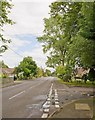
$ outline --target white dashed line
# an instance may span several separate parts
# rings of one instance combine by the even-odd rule
[[[56,109],[57,108],[61,107],[59,105],[55,105]]]
[[[49,108],[45,108],[47,109],[44,109],[44,112],[49,112]]]
[[[59,101],[58,98],[55,98],[55,101]]]
[[[47,118],[48,117],[48,113],[42,113],[44,114],[40,117],[43,118]]]
[[[52,90],[53,84],[53,82],[50,88],[50,89],[47,100],[46,101],[43,105],[43,116],[42,114],[41,118],[47,118],[49,114],[49,110],[51,101]]]
[[[47,101],[50,101],[52,99],[48,98]]]
[[[59,106],[58,97],[57,90],[55,88],[55,107],[57,108],[61,107]]]
[[[60,103],[55,101],[55,104],[59,104]]]
[[[50,106],[51,105],[47,103],[47,101],[43,104],[43,108],[49,108]]]
[[[20,95],[26,91],[23,91],[9,98],[9,100],[10,100]]]

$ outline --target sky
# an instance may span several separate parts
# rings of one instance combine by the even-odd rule
[[[4,36],[5,34],[6,38],[10,38],[12,41],[9,45],[8,43],[9,48],[3,55],[3,61],[11,68],[19,65],[20,61],[22,61],[24,57],[31,56],[32,56],[33,60],[35,60],[37,65],[40,67],[45,68],[47,68],[46,67],[45,63],[49,54],[49,53],[44,54],[42,50],[42,43],[40,43],[37,41],[37,37],[43,34],[44,27],[44,23],[43,19],[49,17],[49,14],[48,14],[50,10],[49,5],[55,0],[13,0],[12,2],[14,6],[13,7],[11,10],[11,12],[9,15],[9,16],[12,20],[16,22],[16,24],[12,25],[5,25],[4,28]]]

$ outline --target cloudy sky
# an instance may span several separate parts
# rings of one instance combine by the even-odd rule
[[[14,7],[12,8],[11,13],[9,16],[17,23],[12,26],[8,25],[4,27],[5,33],[6,38],[11,38],[12,42],[9,44],[9,48],[3,55],[3,59],[6,64],[10,67],[14,67],[18,65],[21,60],[26,56],[32,56],[33,58],[33,60],[35,60],[38,66],[45,68],[46,67],[45,63],[47,58],[48,52],[47,54],[43,54],[42,48],[42,44],[38,42],[36,38],[41,35],[43,34],[44,25],[43,18],[48,18],[49,16],[49,14],[48,14],[50,10],[49,5],[52,3],[50,2],[54,2],[54,0],[13,0]]]

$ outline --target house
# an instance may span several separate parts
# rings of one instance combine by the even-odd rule
[[[77,77],[82,78],[83,75],[89,73],[89,68],[88,70],[81,67],[80,68],[76,68],[74,72],[76,78]]]
[[[0,74],[5,75],[7,77],[14,77],[14,68],[0,68]]]
[[[0,77],[2,78],[0,82],[3,84],[1,85],[2,87],[12,85],[14,84],[14,74],[15,76],[14,72],[14,68],[0,68]]]

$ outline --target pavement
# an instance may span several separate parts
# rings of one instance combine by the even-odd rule
[[[70,88],[64,85],[59,83],[56,81],[54,82],[56,87],[59,88],[60,85],[60,89],[58,89],[58,92],[60,104],[60,108],[54,111],[49,117],[50,118],[62,118],[63,120],[68,119],[73,119],[71,120],[75,119],[73,120],[77,119],[76,120],[81,118],[82,120],[86,119],[89,120],[87,119],[91,120],[92,117],[93,119],[94,120],[95,120],[95,112],[94,114],[95,108],[95,93],[93,92],[95,89],[93,88],[77,87],[70,87]]]
[[[87,99],[82,99],[74,101],[70,103],[64,105],[58,110],[53,113],[50,117],[53,118],[63,118],[65,120],[67,118],[75,119],[76,117],[76,119],[81,118],[81,119],[88,118],[86,119],[90,118],[88,119],[91,120],[91,117],[92,119],[94,115],[94,119],[92,120],[95,120],[94,112],[95,108],[95,104],[93,107],[93,98],[89,98]]]
[[[50,117],[57,118],[61,116],[62,117],[67,117],[56,114],[56,117],[55,115],[56,111],[63,114],[64,113],[66,116],[66,111],[67,109],[67,114],[69,109],[69,111],[73,108],[75,108],[75,103],[73,104],[71,104],[71,108],[69,104],[70,103],[72,103],[76,100],[83,99],[89,99],[91,94],[93,93],[93,88],[89,88],[73,87],[69,88],[69,87],[63,84],[57,82],[57,78],[53,77],[43,77],[33,80],[29,80],[24,81],[20,84],[15,85],[8,87],[2,89],[2,117],[5,118],[48,118]],[[65,112],[63,112],[62,111],[64,105],[65,109]],[[76,110],[74,109],[75,111],[70,113],[72,115]],[[67,107],[66,108],[67,103],[69,106]],[[74,116],[70,116],[69,117],[69,118],[72,117]],[[68,117],[68,113],[67,115]],[[53,115],[55,116],[52,116]]]

